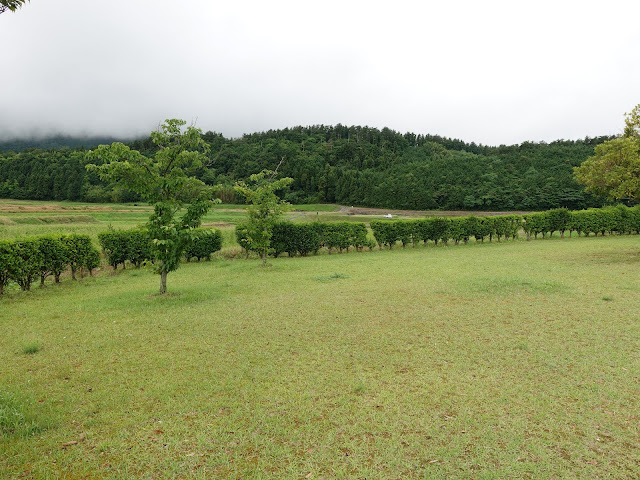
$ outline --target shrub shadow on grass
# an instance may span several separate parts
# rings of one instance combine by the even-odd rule
[[[636,264],[640,263],[640,248],[638,249],[609,250],[591,254],[586,256],[581,259],[582,262],[588,262],[600,264]]]
[[[319,276],[313,277],[313,280],[316,281],[323,283],[326,283],[348,278],[349,277],[345,275],[340,273],[334,273],[332,274],[323,276]]]

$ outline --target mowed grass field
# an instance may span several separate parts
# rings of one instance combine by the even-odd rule
[[[23,293],[13,291],[0,301],[0,478],[230,478],[255,479],[340,478],[385,479],[408,478],[637,478],[640,470],[640,236],[612,236],[412,248],[272,260],[266,269],[258,261],[226,260],[186,264],[168,277],[169,296],[156,296],[159,279],[149,270],[103,271],[97,276]]]

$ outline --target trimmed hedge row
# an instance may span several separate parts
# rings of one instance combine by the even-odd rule
[[[604,235],[605,233],[614,234],[636,234],[640,233],[640,205],[630,208],[623,205],[619,205],[614,207],[606,207],[598,209],[591,209],[572,212],[572,219],[568,229],[571,231],[575,231],[580,235],[599,234]]]
[[[271,254],[276,257],[286,252],[290,256],[316,254],[322,247],[327,248],[330,254],[335,250],[342,252],[352,247],[359,251],[365,247],[374,248],[376,244],[367,237],[368,231],[365,223],[344,222],[312,223],[294,223],[285,221],[275,224],[272,231],[271,244]],[[237,243],[247,252],[247,256],[251,249],[248,240],[248,231],[245,224],[238,224],[235,229]]]
[[[499,241],[503,238],[515,238],[520,228],[521,217],[517,215],[503,215],[505,216],[482,217],[471,216],[467,217],[454,217],[448,218],[438,217],[413,220],[398,220],[392,221],[376,220],[369,222],[378,245],[382,248],[386,246],[392,248],[397,242],[401,242],[404,248],[408,243],[417,244],[422,241],[426,244],[429,241],[446,244],[450,241],[467,243],[471,237],[483,242],[486,237],[491,241],[495,238]]]
[[[72,278],[76,280],[76,272],[81,269],[86,269],[91,276],[94,269],[100,265],[100,253],[93,245],[88,235],[71,234],[67,235],[45,235],[11,241],[5,240],[0,241],[0,294],[4,293],[4,288],[12,281],[18,284],[23,291],[30,290],[32,283],[40,277],[40,285],[44,285],[45,279],[53,274],[56,283],[60,282],[60,276],[67,268],[71,268]]]
[[[121,264],[124,269],[127,261],[139,268],[142,263],[153,259],[152,242],[147,232],[143,229],[130,229],[128,230],[112,230],[98,234],[98,239],[108,263],[115,269]],[[194,231],[193,242],[185,249],[184,256],[188,262],[193,258],[202,259],[209,259],[212,254],[222,248],[222,233],[218,230],[212,230],[204,228],[199,228]]]
[[[377,242],[381,248],[386,246],[391,248],[399,241],[404,246],[410,243],[414,244],[431,241],[437,245],[440,241],[446,245],[449,241],[467,243],[472,236],[477,241],[515,238],[522,228],[528,239],[541,235],[545,238],[559,232],[563,238],[566,232],[576,232],[580,235],[613,233],[622,234],[640,233],[640,205],[630,208],[623,205],[578,211],[570,211],[566,209],[555,209],[544,212],[521,215],[505,215],[485,217],[457,217],[445,218],[439,217],[414,220],[397,220],[393,221],[373,220],[370,224]]]
[[[630,208],[623,205],[618,206],[578,211],[570,211],[564,208],[523,215],[472,216],[464,217],[437,217],[412,220],[372,220],[370,225],[378,246],[391,248],[399,242],[404,247],[409,244],[432,242],[436,244],[467,243],[472,237],[475,241],[516,239],[521,229],[529,239],[541,235],[545,238],[559,232],[562,238],[567,231],[579,235],[640,233],[640,205]],[[354,246],[358,251],[365,247],[373,248],[376,244],[368,239],[366,225],[362,223],[343,222],[321,223],[302,223],[280,222],[274,226],[271,240],[272,254],[276,257],[285,252],[290,256],[316,254],[321,247],[327,247],[330,253],[334,250],[344,251]],[[245,224],[238,224],[235,231],[238,244],[249,254],[248,230]]]

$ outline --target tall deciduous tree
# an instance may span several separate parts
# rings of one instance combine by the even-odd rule
[[[192,175],[207,161],[208,146],[201,138],[201,130],[193,126],[183,129],[186,122],[176,119],[168,119],[158,130],[151,133],[152,141],[159,149],[151,159],[119,142],[108,145],[103,145],[87,153],[87,158],[95,163],[87,165],[87,169],[98,173],[102,180],[115,182],[137,193],[154,205],[154,211],[148,223],[148,230],[152,240],[156,271],[161,275],[160,294],[166,293],[166,281],[168,273],[177,269],[184,250],[192,240],[194,229],[198,227],[211,204],[212,190]]]
[[[581,165],[573,170],[576,180],[585,185],[587,190],[598,195],[608,196],[613,199],[630,199],[640,203],[640,105],[637,105],[630,113],[626,114],[624,135],[595,146],[595,155],[589,158]]]
[[[250,204],[247,211],[248,217],[246,225],[248,249],[258,252],[266,265],[266,256],[271,250],[271,239],[274,225],[288,208],[289,204],[278,197],[276,192],[285,188],[293,182],[292,178],[287,177],[275,180],[276,171],[264,170],[259,173],[251,175],[247,182],[238,182],[235,187],[237,192],[244,196]]]

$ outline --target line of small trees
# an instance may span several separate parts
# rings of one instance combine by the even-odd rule
[[[124,230],[111,230],[98,234],[98,239],[107,262],[116,270],[120,264],[124,269],[127,262],[138,268],[144,263],[153,261],[153,242],[150,235],[144,228]],[[199,261],[203,259],[209,259],[213,253],[221,249],[222,243],[222,233],[218,230],[214,230],[203,228],[193,229],[191,242],[185,247],[183,255],[187,262],[194,258]]]
[[[47,277],[53,276],[55,283],[59,283],[61,274],[70,268],[73,281],[78,271],[87,270],[91,276],[94,269],[100,265],[100,254],[88,235],[74,234],[62,234],[58,235],[43,235],[17,240],[0,240],[0,294],[4,294],[4,288],[11,282],[18,284],[23,291],[30,290],[32,284],[39,278],[42,287]]]

